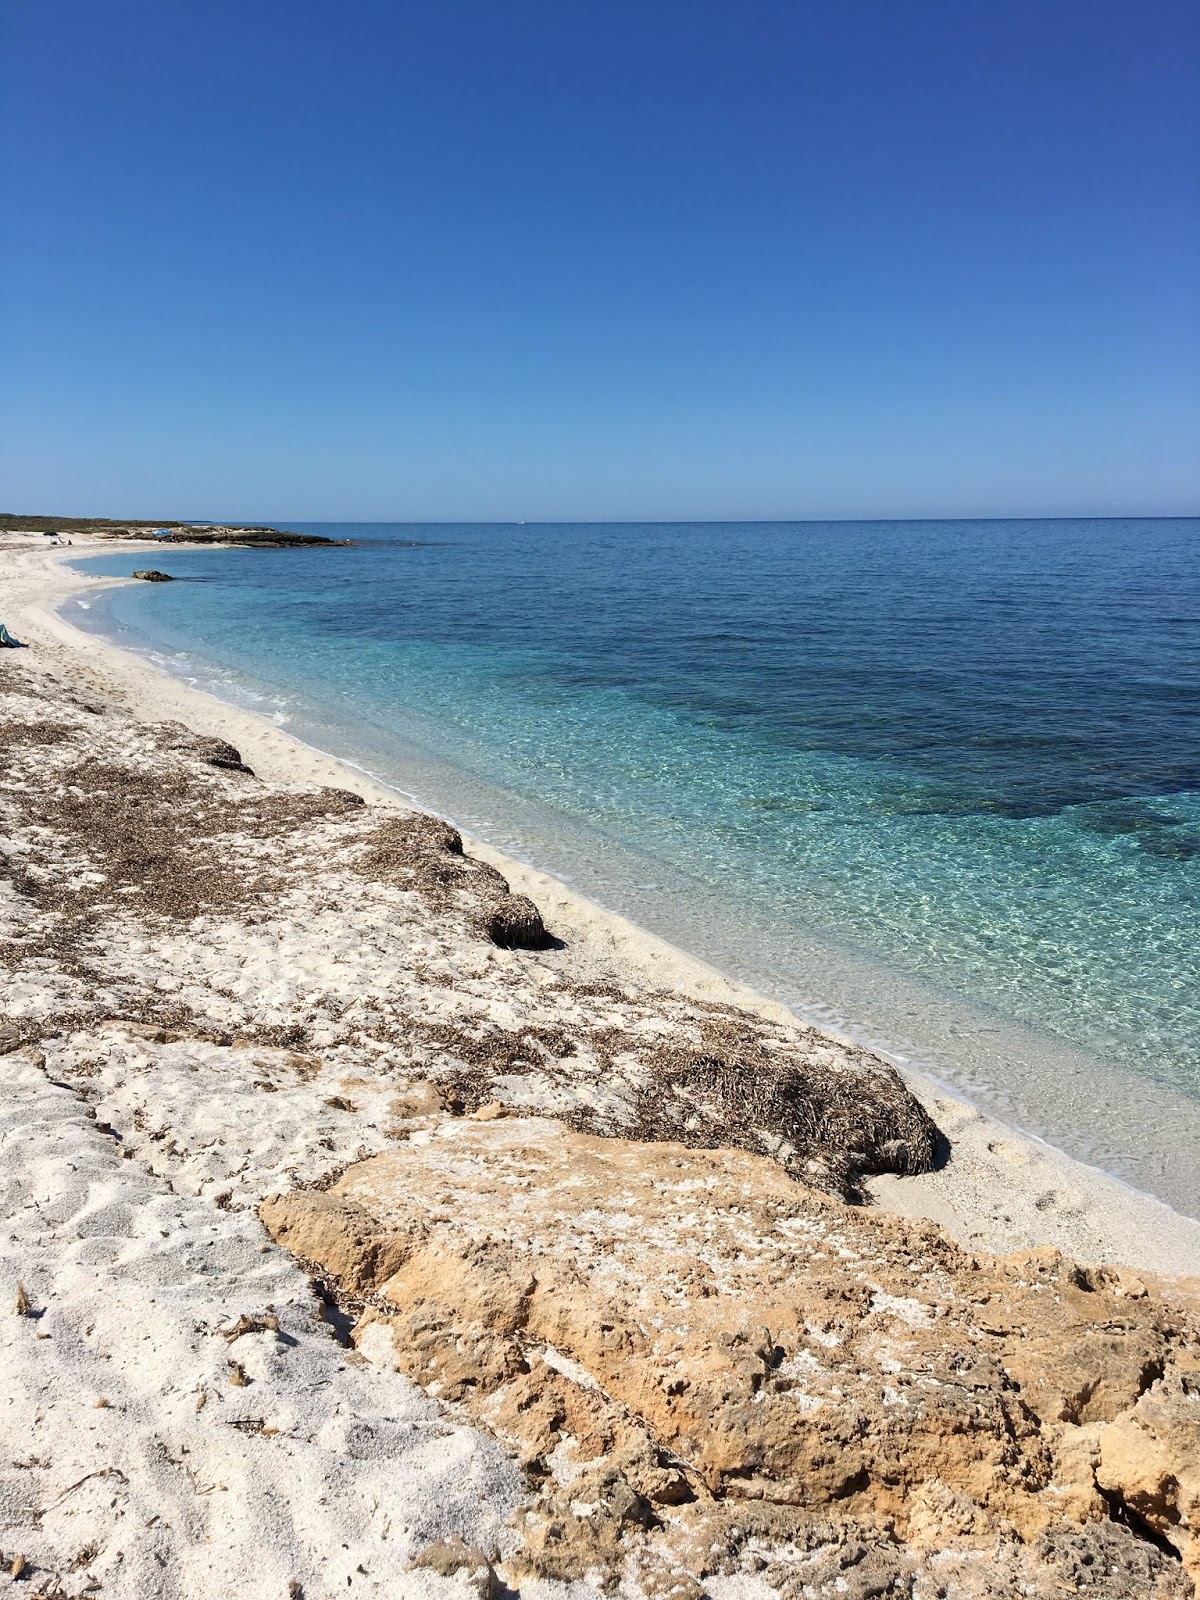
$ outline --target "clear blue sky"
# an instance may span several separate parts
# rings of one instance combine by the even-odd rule
[[[48,512],[321,519],[554,519],[1177,513],[1200,512],[1200,5],[1188,0],[323,0],[8,0],[3,47],[4,363],[0,507]]]

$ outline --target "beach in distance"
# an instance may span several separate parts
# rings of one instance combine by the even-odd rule
[[[899,528],[322,529],[349,547],[253,550],[3,535],[0,617],[26,647],[0,654],[6,850],[4,1056],[8,1274],[20,1287],[4,1350],[17,1422],[40,1446],[5,1469],[5,1505],[47,1504],[35,1530],[9,1511],[1,1543],[40,1575],[89,1571],[116,1594],[148,1593],[165,1565],[183,1593],[246,1593],[502,1594],[571,1600],[611,1583],[628,1593],[756,1600],[792,1593],[1187,1595],[1200,1551],[1194,1375],[1200,1367],[1200,1225],[1188,1211],[1188,1119],[1196,1114],[1185,930],[1195,798],[1173,722],[1191,642],[1152,634],[1154,560],[1179,580],[1194,525],[993,525],[977,530],[976,582],[906,611]],[[1126,660],[1133,704],[1117,704],[1055,617],[1045,548],[1056,535],[1055,580]],[[950,532],[932,524],[908,534],[919,562],[946,568]],[[118,1550],[115,1528],[133,1519],[158,1531]]]

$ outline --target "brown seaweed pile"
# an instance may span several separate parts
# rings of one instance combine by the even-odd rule
[[[544,949],[551,941],[538,910],[529,897],[513,894],[506,879],[495,868],[464,853],[462,836],[449,824],[433,816],[419,813],[389,819],[376,828],[358,864],[358,870],[366,876],[415,892],[434,909],[444,909],[457,894],[475,903],[474,923],[494,944],[506,948]]]

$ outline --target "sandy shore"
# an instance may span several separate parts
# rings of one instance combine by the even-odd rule
[[[0,618],[30,649],[1,653],[6,807],[0,1176],[11,1231],[0,1255],[19,1314],[0,1321],[8,1461],[0,1471],[2,1563],[46,1595],[499,1595],[594,1595],[596,1583],[681,1600],[871,1593],[986,1594],[1184,1595],[1200,1491],[1180,1465],[1199,1354],[1181,1275],[1200,1275],[1200,1225],[793,1016],[532,869],[405,810],[395,795],[252,713],[223,704],[69,624],[58,608],[96,581],[65,567],[83,553],[12,536],[0,541]],[[861,1438],[885,1438],[940,1499],[871,1459],[826,1489],[819,1530],[800,1490],[852,1444],[820,1429],[854,1404]],[[806,1462],[758,1437],[803,1372],[821,1453]],[[752,1497],[794,1508],[758,1518],[723,1508],[754,1472],[767,1475]],[[648,1274],[673,1285],[666,1311],[634,1310]],[[1159,1447],[1173,1488],[1135,1499]],[[1137,1526],[1173,1531],[1148,1543],[1109,1512],[1139,1504]],[[680,1433],[679,1408],[713,1384],[715,1399]],[[647,1328],[675,1325],[673,1355],[643,1348]],[[1014,1323],[981,1325],[979,1308],[1021,1303]],[[594,1169],[583,1211],[562,1197]],[[1064,1376],[1061,1346],[1094,1352]],[[988,1589],[983,1552],[1007,1585]],[[1137,1269],[1089,1274],[1072,1261]]]

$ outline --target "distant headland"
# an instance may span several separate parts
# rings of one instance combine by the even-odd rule
[[[236,545],[271,548],[299,546],[340,546],[352,542],[263,526],[193,524],[170,519],[107,519],[0,513],[0,532],[31,531],[61,535],[84,534],[105,538],[138,540],[156,538],[164,542]]]

